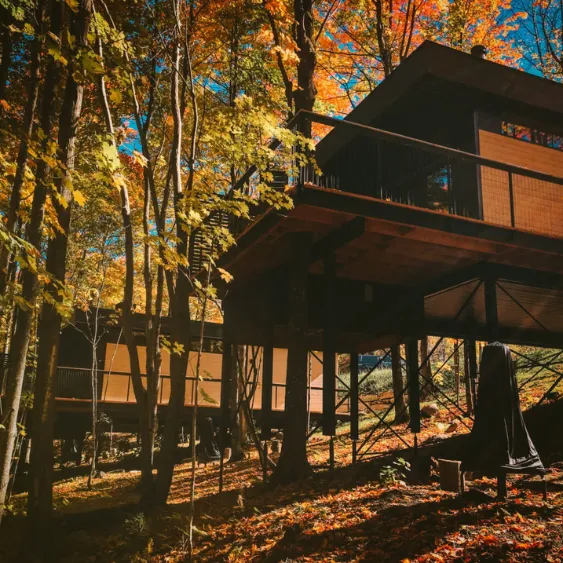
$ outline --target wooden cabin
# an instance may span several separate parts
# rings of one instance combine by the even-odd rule
[[[289,347],[297,379],[305,380],[304,349],[323,351],[323,428],[326,434],[335,434],[335,354],[359,354],[401,343],[406,345],[412,429],[416,434],[419,380],[417,341],[425,335],[463,338],[472,343],[471,373],[476,373],[475,339],[560,348],[563,336],[563,85],[486,60],[476,48],[471,55],[427,41],[412,54],[343,120],[302,111],[291,124],[298,127],[301,119],[312,121],[317,140],[315,155],[321,174],[311,167],[303,167],[291,190],[294,206],[289,212],[268,211],[258,216],[238,237],[236,246],[222,260],[221,266],[235,276],[225,302],[225,328],[233,342],[262,345],[270,356],[272,347]],[[352,374],[349,396],[353,439],[357,438],[358,390]],[[265,388],[262,407],[270,392]]]
[[[93,319],[87,317],[83,311],[77,311],[73,323],[62,330],[56,389],[56,406],[59,420],[57,426],[60,430],[68,423],[70,413],[75,424],[78,419],[87,426],[89,422],[92,394],[92,343],[88,336],[93,328]],[[116,428],[135,428],[135,398],[131,381],[129,356],[115,310],[99,310],[99,331],[102,336],[97,350],[98,362],[98,390],[97,397],[100,411],[109,415]],[[198,404],[203,416],[218,416],[221,399],[222,335],[222,324],[206,322],[204,329],[204,344],[200,368],[203,379],[199,384]],[[272,401],[273,412],[281,413],[285,406],[285,384],[287,364],[287,349],[275,348],[274,353],[274,363]],[[310,379],[309,384],[309,398],[310,412],[313,419],[322,411],[322,354],[311,352],[309,356]],[[193,349],[190,353],[188,371],[186,375],[186,420],[190,416],[195,400],[194,388],[197,356],[200,322],[192,322]],[[255,363],[257,367],[257,382],[252,405],[253,410],[259,414],[262,397],[262,349],[246,349],[246,361]],[[159,393],[159,409],[164,410],[168,402],[170,391],[170,352],[162,349],[161,382]],[[134,314],[134,321],[141,370],[145,370],[146,348],[142,315]],[[169,333],[168,319],[163,318],[163,337]],[[341,414],[346,414],[346,404],[339,409]]]
[[[298,127],[304,118],[312,121],[317,140],[315,155],[322,174],[312,167],[303,167],[292,181],[293,210],[283,212],[258,206],[258,215],[237,235],[237,243],[219,264],[235,277],[223,297],[224,326],[206,325],[204,368],[212,376],[202,384],[213,403],[201,409],[221,413],[223,439],[232,416],[226,398],[233,383],[234,345],[258,346],[261,370],[254,408],[259,411],[263,439],[268,439],[270,428],[290,423],[306,433],[303,410],[321,415],[324,434],[334,435],[338,415],[349,411],[352,440],[358,439],[358,354],[405,343],[412,431],[418,432],[419,387],[418,340],[425,335],[464,338],[468,343],[470,373],[476,374],[475,340],[490,340],[560,348],[563,335],[563,85],[486,60],[478,48],[472,55],[426,41],[343,120],[304,111],[291,124]],[[117,327],[110,329],[100,357],[102,407],[118,419],[132,405],[127,356]],[[62,339],[57,404],[59,413],[86,410],[89,399],[67,389],[79,370],[89,371],[91,352],[68,327]],[[337,356],[350,353],[350,386],[337,385]],[[285,405],[285,384],[290,376],[300,390]],[[167,358],[163,360],[162,410],[168,398]],[[186,414],[193,403],[193,375],[187,374]],[[252,176],[250,169],[235,190]],[[142,358],[142,329],[139,325],[139,345]],[[83,386],[90,375],[80,375]]]

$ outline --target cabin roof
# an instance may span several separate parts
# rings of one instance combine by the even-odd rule
[[[116,309],[99,308],[98,313],[98,324],[102,329],[107,331],[111,330],[119,332],[122,328],[120,321],[120,312]],[[72,324],[68,328],[78,327],[83,331],[88,324],[92,327],[94,323],[95,311],[87,312],[77,307],[74,311]],[[204,329],[204,337],[214,339],[222,339],[223,324],[219,323],[206,321]],[[132,328],[137,333],[144,333],[146,326],[146,316],[142,313],[132,313]],[[162,334],[167,335],[171,333],[170,317],[164,315],[161,319],[161,330]],[[190,327],[192,338],[198,337],[200,333],[200,328],[201,322],[198,320],[191,320]]]
[[[533,114],[534,118],[563,128],[563,85],[541,77],[429,41],[425,42],[412,53],[354,109],[344,118],[354,122],[381,126],[392,129],[388,122],[408,114],[411,119],[433,104],[440,108],[464,105],[473,109],[481,109],[494,111],[503,110],[521,114]],[[354,133],[333,130],[317,146],[317,157],[321,165],[353,137]],[[382,125],[380,120],[386,116],[388,120]]]

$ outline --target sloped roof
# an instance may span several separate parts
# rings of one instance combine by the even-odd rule
[[[525,106],[539,110],[542,114],[563,124],[563,85],[535,75],[488,60],[475,57],[464,52],[429,41],[426,41],[407,58],[344,119],[365,124],[372,124],[396,102],[413,95],[426,85],[450,83],[448,88],[443,90],[443,96],[462,95],[474,95],[478,99],[502,99],[509,106]],[[351,138],[353,134],[341,131],[333,131],[320,142],[317,148],[318,157],[320,162],[326,161],[336,150]],[[434,90],[431,95],[439,97],[442,92]]]

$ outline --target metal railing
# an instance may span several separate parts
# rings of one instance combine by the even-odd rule
[[[55,396],[60,399],[86,400],[90,401],[92,397],[92,371],[88,368],[66,367],[58,367],[55,391]],[[129,373],[98,370],[98,401],[113,403],[135,403],[135,397]],[[220,395],[221,379],[217,378],[200,380],[199,388],[203,390],[198,400],[199,406],[220,407]],[[285,407],[285,384],[273,383],[272,387],[272,406],[273,410],[283,411]],[[310,399],[311,411],[317,413],[322,412],[322,387],[316,386],[310,386]],[[170,375],[161,375],[158,404],[168,404],[170,390]],[[195,377],[186,376],[186,395],[185,406],[192,406],[195,401]],[[261,385],[258,383],[254,403],[256,410],[260,410],[261,402]],[[349,412],[349,400],[345,399],[338,412],[345,413]],[[339,390],[337,394],[337,404],[343,391]],[[143,385],[147,379],[143,376]]]
[[[369,126],[301,110],[286,126],[297,129],[304,120],[354,134],[345,145],[322,165],[321,175],[312,165],[302,166],[296,176],[287,180],[298,190],[312,186],[343,191],[445,213],[482,220],[488,223],[530,231],[563,238],[563,178],[525,167],[515,165]],[[256,167],[251,167],[232,188],[241,191],[257,172]],[[276,149],[282,144],[274,139],[269,148]],[[254,215],[259,216],[264,210],[256,207]],[[505,138],[499,135],[499,142]]]

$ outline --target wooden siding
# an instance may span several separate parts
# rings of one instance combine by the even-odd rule
[[[135,401],[129,375],[130,371],[129,355],[124,344],[107,343],[105,356],[101,400],[107,402],[130,403]],[[204,380],[200,382],[200,388],[204,390],[200,395],[198,403],[204,406],[219,407],[220,399],[222,354],[203,352],[201,362],[201,368]],[[287,361],[287,349],[275,348],[274,353],[274,365],[272,399],[273,410],[285,410],[285,388]],[[311,389],[310,394],[310,411],[316,413],[322,412],[322,353],[310,354]],[[168,351],[163,351],[162,364],[162,376],[159,403],[165,404],[169,401],[170,387],[169,375],[170,371],[170,357]],[[185,404],[189,406],[194,405],[194,381],[197,357],[196,353],[190,352],[186,386],[186,395]],[[259,367],[257,388],[252,405],[254,409],[261,409],[262,377],[261,369],[262,363],[261,348],[256,358],[256,362]],[[146,352],[145,346],[137,346],[142,371],[144,371]],[[337,410],[342,413],[347,412],[347,402]]]
[[[514,227],[525,230],[556,237],[563,238],[563,186],[526,177],[513,175],[514,208]],[[480,156],[528,168],[563,178],[563,152],[530,143],[481,129],[479,133]],[[481,180],[483,219],[487,222],[504,226],[511,226],[510,194],[508,173],[481,166]]]

